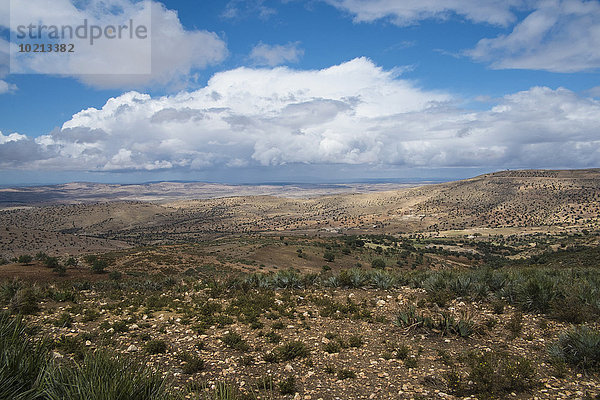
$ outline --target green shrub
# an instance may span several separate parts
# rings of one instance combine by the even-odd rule
[[[82,319],[83,322],[89,322],[97,320],[100,317],[101,313],[94,309],[88,308],[89,309],[85,309]]]
[[[263,360],[266,362],[270,363],[274,363],[278,361],[277,354],[273,352],[268,352],[263,355]]]
[[[186,352],[184,352],[181,357],[182,361],[184,361],[183,369],[183,373],[188,374],[192,374],[201,371],[204,367],[204,362],[199,356]]]
[[[65,266],[77,266],[78,262],[74,257],[69,257],[65,262]]]
[[[54,320],[53,324],[58,327],[67,327],[67,328],[72,326],[73,319],[70,313],[68,312],[64,312],[60,314],[60,316],[55,320]]]
[[[114,281],[117,281],[122,279],[122,275],[121,272],[117,271],[111,271],[108,276],[110,277],[108,278]]]
[[[329,251],[325,251],[323,257],[327,262],[333,262],[335,258],[335,254],[333,252]]]
[[[41,299],[39,293],[35,287],[23,287],[18,290],[10,301],[10,311],[13,313],[23,314],[27,315],[36,313],[39,309],[39,303]]]
[[[225,334],[221,339],[225,345],[231,348],[243,351],[249,350],[249,346],[247,342],[237,333],[233,332],[228,332],[230,333]]]
[[[500,300],[494,300],[496,301],[492,302],[492,307],[494,314],[495,314],[499,315],[504,313],[505,304],[504,301]]]
[[[165,353],[167,349],[167,345],[165,341],[157,339],[155,339],[147,342],[144,346],[146,351],[150,354],[154,354]]]
[[[282,337],[282,336],[273,331],[271,331],[266,334],[265,335],[265,336],[268,340],[270,343],[277,344],[281,341]]]
[[[549,353],[554,362],[562,362],[584,370],[598,370],[600,367],[600,332],[592,329],[586,326],[575,327],[561,334],[556,342],[549,347]]]
[[[309,352],[304,343],[297,341],[292,341],[280,346],[277,350],[279,358],[284,361],[288,361],[297,358],[302,358],[308,356]]]
[[[339,353],[341,349],[340,343],[338,341],[332,340],[328,342],[323,346],[324,351],[331,354],[335,353]]]
[[[521,312],[517,311],[515,311],[509,320],[506,324],[506,328],[508,329],[511,334],[511,337],[515,338],[519,336],[522,330],[522,324],[523,316]]]
[[[59,261],[57,257],[52,257],[46,256],[44,260],[43,261],[45,267],[50,268],[55,268],[59,266]]]
[[[340,369],[337,374],[337,379],[339,380],[352,379],[356,377],[356,373],[353,371],[349,369]]]
[[[401,345],[395,349],[394,354],[395,358],[402,360],[406,360],[408,356],[410,353],[410,347],[405,344]]]
[[[410,357],[406,357],[408,358],[404,359],[404,364],[406,368],[416,368],[418,363],[418,359],[416,357],[412,356]]]
[[[242,400],[247,398],[244,394],[240,393],[238,389],[232,385],[226,382],[218,382],[213,390],[212,390],[204,397],[201,399],[212,400]]]
[[[294,376],[290,376],[278,384],[280,392],[282,395],[293,394],[296,392],[296,385]]]
[[[50,290],[48,293],[48,297],[55,301],[60,302],[71,302],[75,303],[76,301],[76,294],[74,290],[66,289],[62,290]]]
[[[373,260],[372,259],[371,266],[372,268],[377,269],[385,269],[386,265],[385,261],[382,259],[378,258]]]
[[[129,328],[127,322],[123,320],[119,320],[121,321],[117,321],[112,324],[112,327],[116,333],[121,333],[128,332],[129,330]]]
[[[469,355],[468,374],[464,380],[455,372],[448,375],[447,384],[454,394],[461,395],[475,395],[479,397],[500,397],[513,392],[518,393],[523,392],[533,387],[536,383],[534,367],[530,361],[520,356],[513,356],[503,352],[485,352],[480,354],[474,353]]]
[[[94,263],[94,262],[98,260],[98,257],[95,255],[86,255],[85,257],[84,255],[84,260],[88,265],[92,266]]]
[[[348,342],[347,342],[349,347],[359,348],[360,347],[364,344],[364,341],[362,337],[357,335],[353,335],[348,338]]]
[[[54,268],[53,266],[53,270],[57,275],[61,276],[65,276],[66,274],[66,267],[60,264],[57,264]]]
[[[18,262],[22,264],[28,264],[32,262],[33,258],[32,256],[28,255],[22,255],[18,257]]]
[[[272,329],[278,329],[276,330],[283,329],[285,326],[282,321],[278,321],[272,324]],[[280,318],[281,317],[277,314],[271,314],[266,317],[272,319]]]
[[[553,280],[549,276],[538,274],[530,279],[517,290],[517,301],[524,311],[533,312],[546,313],[550,308],[551,304],[557,296],[558,291]]]
[[[93,273],[99,274],[103,274],[108,266],[108,264],[106,260],[98,259],[96,259],[92,264],[91,268]]]
[[[78,360],[83,360],[87,351],[87,349],[83,343],[79,336],[77,337],[63,335],[55,341],[53,347],[63,353],[66,353],[72,356]]]

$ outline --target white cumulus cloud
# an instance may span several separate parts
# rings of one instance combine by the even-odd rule
[[[0,156],[4,168],[14,168],[113,171],[196,170],[215,168],[234,171],[238,168],[256,167],[279,168],[284,165],[350,165],[412,167],[490,167],[505,168],[530,167],[589,167],[600,165],[600,101],[591,97],[584,97],[564,88],[535,87],[489,102],[489,109],[467,110],[456,107],[462,101],[447,93],[423,90],[401,76],[396,70],[385,70],[363,57],[319,70],[295,70],[287,67],[267,68],[240,68],[215,74],[202,89],[156,98],[137,92],[129,92],[111,99],[100,109],[90,108],[77,113],[60,128],[46,135],[33,139],[20,135],[0,145]]]

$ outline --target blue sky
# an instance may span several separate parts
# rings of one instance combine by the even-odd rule
[[[82,75],[66,66],[64,76],[44,74],[10,74],[8,68],[9,18],[1,19],[0,64],[0,184],[51,183],[79,180],[129,182],[167,179],[212,180],[229,182],[354,180],[384,178],[442,177],[457,178],[505,168],[581,168],[600,167],[600,1],[587,1],[452,1],[336,0],[172,1],[141,3],[128,0],[73,2],[57,0],[57,13],[65,19],[90,15],[103,22],[106,3],[131,12],[138,7],[152,7],[152,40],[174,44],[158,50],[153,41],[152,76]],[[47,18],[41,0],[31,0],[28,17]],[[127,57],[127,48],[107,49],[102,58]]]

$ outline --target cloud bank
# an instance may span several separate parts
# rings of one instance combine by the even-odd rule
[[[171,96],[153,98],[146,94],[131,92],[109,99],[101,109],[89,108],[76,114],[59,129],[34,139],[18,134],[0,135],[0,167],[5,168],[105,171],[200,170],[208,168],[232,169],[257,166],[276,167],[293,164],[310,164],[428,167],[587,167],[600,165],[600,100],[583,97],[564,88],[536,87],[498,99],[488,110],[474,111],[457,108],[458,99],[447,93],[423,90],[398,75],[398,71],[384,70],[364,57],[320,70],[299,71],[285,67],[271,68],[240,68],[215,74],[204,88]]]

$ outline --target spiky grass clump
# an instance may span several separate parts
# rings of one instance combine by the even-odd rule
[[[600,332],[592,329],[586,326],[575,327],[561,334],[557,342],[550,346],[549,351],[551,358],[555,361],[565,363],[586,370],[598,370],[600,367]]]
[[[50,361],[49,347],[44,340],[33,342],[27,334],[27,327],[20,318],[14,318],[0,312],[0,399],[23,400],[86,400],[90,399],[101,400],[165,400],[173,398],[169,391],[165,380],[151,370],[130,359],[117,357],[103,352],[87,353],[81,365],[69,362],[59,363]]]
[[[140,365],[128,358],[121,358],[104,352],[88,353],[83,362],[74,366],[66,365],[56,365],[49,374],[45,383],[45,397],[50,400],[86,400],[90,399],[101,400],[156,400],[171,399],[165,380],[148,368]]]
[[[46,344],[42,342],[32,343],[26,336],[26,326],[20,318],[12,318],[2,312],[0,316],[0,399],[30,400],[40,398],[40,388],[48,363],[48,353]]]

